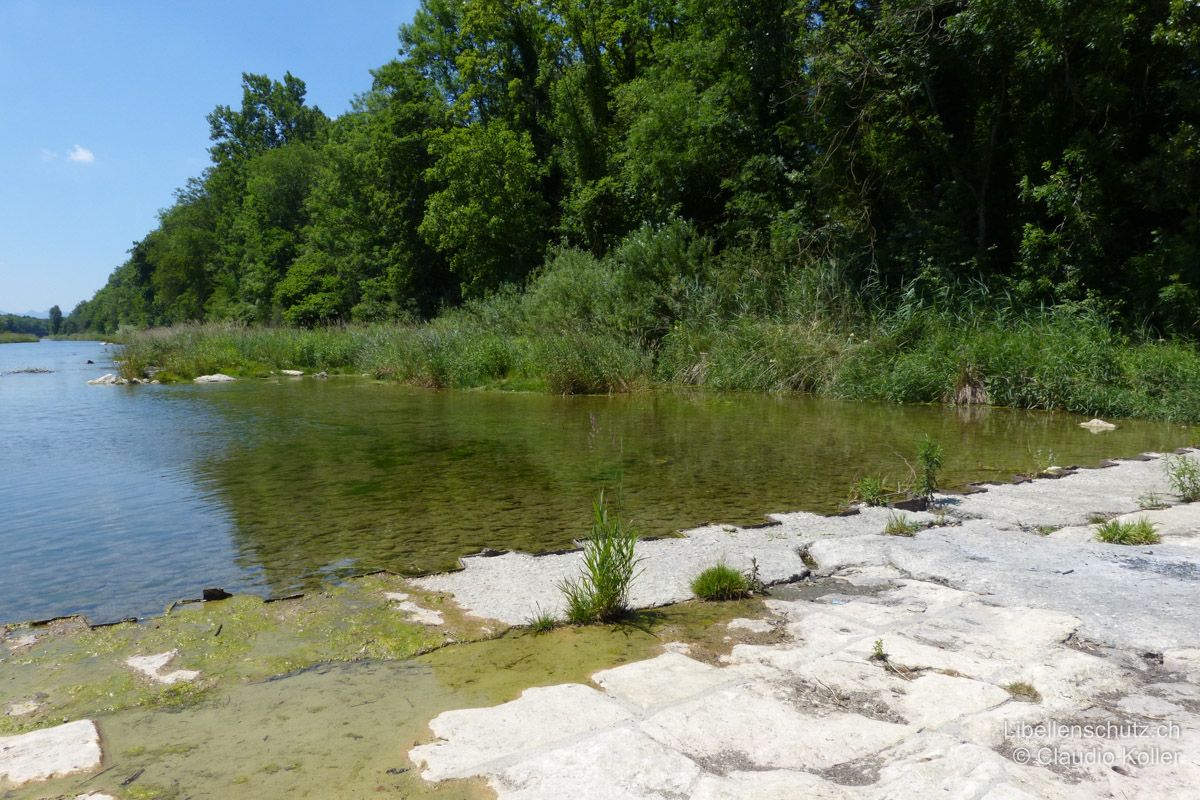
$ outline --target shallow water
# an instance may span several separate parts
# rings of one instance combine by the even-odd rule
[[[160,612],[171,599],[196,596],[204,586],[277,595],[308,588],[337,575],[382,568],[411,573],[452,568],[459,556],[487,548],[539,551],[567,547],[587,530],[591,502],[603,488],[645,535],[660,535],[705,521],[750,522],[773,510],[835,511],[855,479],[870,472],[905,479],[917,442],[928,433],[943,444],[947,455],[944,484],[1008,479],[1051,458],[1057,464],[1085,464],[1193,443],[1193,428],[1162,423],[1122,422],[1119,430],[1095,436],[1077,427],[1078,416],[990,409],[970,410],[847,403],[794,396],[654,394],[626,397],[565,398],[535,394],[427,391],[355,378],[248,380],[226,385],[88,386],[86,380],[111,370],[112,349],[87,341],[0,345],[0,553],[0,622],[84,612],[95,621]],[[52,374],[11,374],[29,366],[53,369]]]

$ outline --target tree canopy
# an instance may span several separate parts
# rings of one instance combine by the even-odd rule
[[[567,246],[603,256],[629,246],[646,226],[689,225],[717,252],[745,249],[771,260],[773,276],[834,266],[858,290],[886,300],[918,281],[953,288],[983,283],[1022,304],[1102,303],[1135,323],[1166,333],[1195,334],[1200,285],[1200,5],[1190,0],[862,0],[853,3],[795,0],[424,0],[412,21],[400,28],[398,59],[379,68],[351,111],[333,120],[307,103],[304,81],[245,74],[241,107],[218,106],[209,116],[211,166],[185,186],[93,299],[79,305],[61,327],[66,331],[219,319],[302,324],[424,318],[447,306],[523,284],[553,249]]]

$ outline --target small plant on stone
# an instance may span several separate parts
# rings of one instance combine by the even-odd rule
[[[767,586],[760,576],[760,573],[756,557],[751,557],[751,567],[745,574],[748,587],[750,593],[764,595],[769,594]]]
[[[914,536],[921,526],[909,520],[904,514],[895,512],[889,512],[883,533],[889,535],[910,537]]]
[[[884,643],[882,639],[875,639],[870,660],[882,662],[886,663],[890,659],[884,648]]]
[[[558,626],[558,620],[551,614],[544,611],[538,606],[535,612],[526,622],[528,630],[535,634],[543,634],[551,631]]]
[[[701,599],[719,601],[741,599],[750,596],[750,585],[745,575],[724,564],[718,564],[703,571],[692,581],[691,588],[694,594]]]
[[[1164,466],[1166,470],[1168,481],[1174,493],[1184,502],[1194,502],[1200,499],[1200,463],[1185,455],[1169,455],[1164,460]]]
[[[930,438],[926,436],[919,445],[918,452],[918,471],[915,489],[916,495],[931,504],[938,487],[939,474],[944,462],[944,449]]]
[[[1139,508],[1143,510],[1149,510],[1162,509],[1169,506],[1165,499],[1160,493],[1152,492],[1148,492],[1138,497],[1137,501]]]
[[[888,492],[882,478],[877,476],[864,476],[857,481],[852,488],[851,498],[853,502],[859,502],[872,507],[885,505]]]
[[[599,499],[594,504],[591,536],[584,545],[581,575],[577,578],[563,580],[558,584],[567,602],[567,620],[573,624],[609,623],[628,613],[628,592],[636,573],[639,560],[635,553],[637,538],[636,532],[616,518],[609,517],[602,492]]]
[[[1041,696],[1034,686],[1027,682],[1020,681],[1008,684],[1004,687],[1014,699],[1023,702],[1037,703],[1041,701]]]
[[[1125,545],[1139,545],[1156,544],[1160,542],[1161,538],[1155,529],[1155,525],[1143,517],[1135,521],[1123,522],[1116,520],[1111,520],[1098,526],[1095,539],[1105,543]]]

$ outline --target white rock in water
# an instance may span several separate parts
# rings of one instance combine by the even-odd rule
[[[1087,422],[1080,423],[1080,427],[1086,428],[1093,432],[1115,430],[1118,426],[1098,418],[1095,418]]]
[[[6,709],[5,714],[12,717],[27,716],[37,712],[40,707],[38,703],[33,701],[26,701],[12,704]]]
[[[109,373],[98,378],[87,381],[89,385],[112,385],[116,384],[118,379],[116,375]]]
[[[421,624],[435,626],[444,625],[444,618],[442,612],[422,607],[411,600],[408,594],[400,592],[385,592],[385,597],[395,603],[395,608],[403,613],[411,619]]]
[[[145,656],[134,656],[127,658],[125,663],[132,668],[146,676],[156,683],[167,685],[194,680],[201,674],[197,671],[191,670],[177,670],[167,673],[163,673],[164,667],[178,655],[178,650],[172,650],[160,654]]]
[[[215,374],[199,376],[194,379],[194,383],[200,383],[204,384],[209,383],[218,383],[233,382],[236,378],[220,373]]]
[[[51,778],[94,769],[100,765],[102,757],[98,730],[92,720],[80,720],[69,723],[16,736],[0,737],[0,776],[19,785],[36,780],[46,780]]]
[[[287,369],[283,370],[280,370],[280,373],[285,376],[294,377],[299,377],[304,375],[304,372],[301,370],[296,370]]]

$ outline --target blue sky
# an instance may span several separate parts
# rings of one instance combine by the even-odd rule
[[[333,116],[346,110],[353,96],[370,87],[369,71],[397,55],[399,25],[412,19],[417,0],[329,2],[310,0],[121,0],[66,2],[62,0],[0,0],[0,310],[21,312],[59,305],[66,312],[101,286],[135,241],[155,225],[157,210],[172,203],[172,192],[207,165],[208,132],[205,117],[217,104],[239,104],[241,72],[265,73],[278,80],[288,70],[307,82],[309,101]]]

